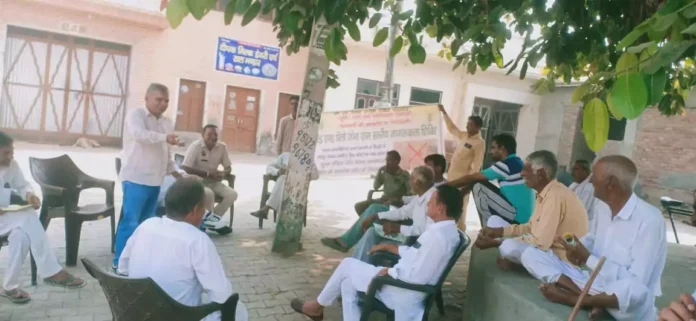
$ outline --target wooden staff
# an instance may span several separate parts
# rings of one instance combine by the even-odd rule
[[[590,277],[579,297],[569,318],[568,321],[574,321],[577,314],[581,306],[581,302],[588,293],[590,289],[592,284],[599,273],[607,257],[602,256],[599,260],[597,265]]]

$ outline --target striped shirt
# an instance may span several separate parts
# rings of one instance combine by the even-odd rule
[[[488,180],[498,180],[501,192],[510,203],[516,209],[515,222],[523,224],[528,222],[534,209],[535,197],[533,190],[526,186],[521,174],[524,163],[516,154],[510,154],[507,158],[494,164],[481,172]]]

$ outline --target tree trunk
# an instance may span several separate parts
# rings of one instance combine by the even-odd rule
[[[304,220],[307,209],[307,198],[312,167],[314,167],[314,157],[320,121],[322,113],[327,81],[327,76],[329,72],[329,62],[323,49],[324,41],[327,38],[330,28],[322,17],[314,26],[308,62],[301,99],[296,119],[291,149],[289,157],[287,176],[272,250],[274,252],[290,255],[302,249],[301,237]]]

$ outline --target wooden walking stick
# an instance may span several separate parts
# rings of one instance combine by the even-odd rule
[[[602,256],[599,260],[597,265],[590,277],[579,297],[569,317],[568,321],[574,321],[577,314],[581,306],[581,302],[588,293],[590,289],[593,282],[599,273],[607,257]]]

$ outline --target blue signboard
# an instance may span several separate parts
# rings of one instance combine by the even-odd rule
[[[216,62],[216,70],[238,74],[266,79],[278,80],[279,68],[280,48],[254,44],[221,37],[219,37]]]

